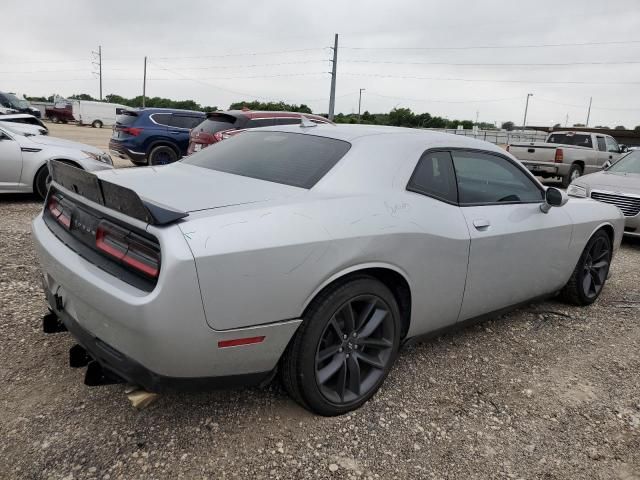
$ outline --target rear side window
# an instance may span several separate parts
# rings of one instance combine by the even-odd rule
[[[186,115],[172,114],[169,120],[169,126],[177,128],[188,129],[192,129],[202,121],[202,117],[190,116]]]
[[[598,150],[601,151],[605,151],[607,150],[605,141],[604,137],[598,136],[597,138]]]
[[[150,115],[150,118],[156,123],[160,125],[167,126],[169,125],[171,114],[159,113],[154,114]]]
[[[205,119],[205,120],[200,122],[196,127],[194,127],[197,132],[201,132],[213,135],[214,134],[220,131],[232,129],[236,123],[236,119],[234,117],[226,116],[214,116]]]
[[[433,197],[448,202],[457,203],[458,199],[457,189],[452,159],[450,153],[445,151],[434,151],[423,154],[410,180],[407,188],[411,191]]]
[[[253,131],[249,130],[241,135],[234,136],[183,159],[184,163],[228,173],[303,188],[310,189],[344,156],[351,147],[349,142],[306,134]]]

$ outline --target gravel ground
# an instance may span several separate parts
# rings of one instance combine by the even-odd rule
[[[46,309],[30,234],[30,221],[41,207],[30,195],[0,197],[0,337],[0,478],[132,479],[137,478],[435,478],[640,479],[640,241],[625,241],[615,260],[612,275],[599,301],[589,308],[575,308],[553,301],[531,305],[503,317],[404,350],[380,393],[354,414],[335,418],[316,417],[291,402],[276,381],[267,388],[164,396],[144,411],[133,410],[120,385],[91,388],[83,386],[83,371],[68,368],[68,349],[73,343],[68,334],[44,335],[39,322]]]

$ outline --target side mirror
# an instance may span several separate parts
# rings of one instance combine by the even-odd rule
[[[544,203],[540,205],[540,210],[544,213],[548,213],[551,207],[560,207],[566,204],[569,198],[565,192],[553,187],[549,187],[545,192],[545,199]]]
[[[628,148],[627,146],[623,144],[619,144],[619,153],[624,153],[628,152]]]
[[[611,161],[608,161],[608,160],[603,164],[602,168],[603,170],[607,170],[612,165]]]

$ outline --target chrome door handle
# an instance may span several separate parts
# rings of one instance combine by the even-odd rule
[[[474,227],[478,230],[484,230],[488,229],[489,226],[490,228],[490,223],[488,220],[484,219],[477,219],[473,221],[473,223]]]

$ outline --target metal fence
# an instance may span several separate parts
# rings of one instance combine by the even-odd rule
[[[470,137],[490,142],[499,145],[504,145],[517,142],[543,142],[546,138],[548,134],[547,132],[528,130],[530,131],[512,131],[490,130],[479,130],[467,129],[463,130],[453,129],[429,129],[429,130]]]

